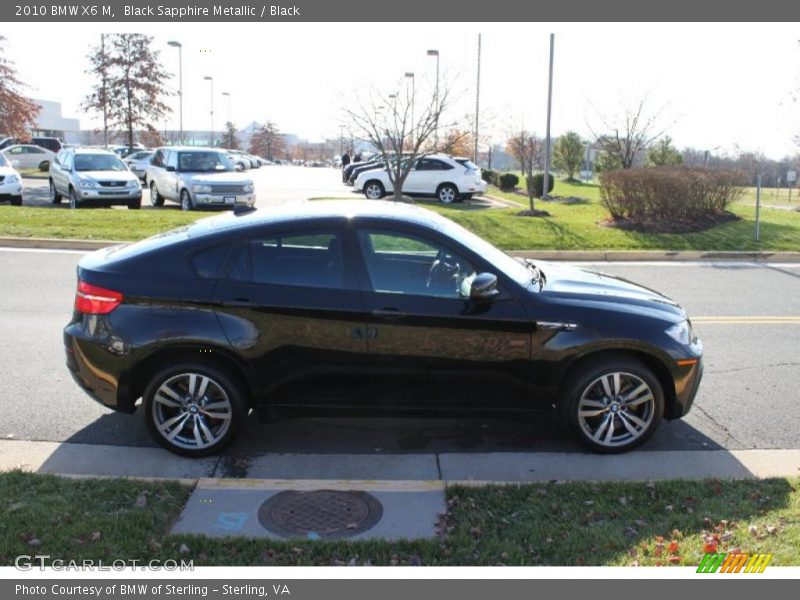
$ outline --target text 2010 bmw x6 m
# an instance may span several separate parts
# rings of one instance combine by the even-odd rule
[[[652,435],[662,417],[679,419],[690,409],[702,375],[702,349],[683,308],[662,295],[618,278],[560,265],[517,261],[446,218],[419,208],[390,202],[310,202],[271,210],[241,210],[131,244],[93,252],[80,261],[74,315],[63,332],[68,366],[78,384],[103,405],[131,414],[140,403],[150,431],[161,444],[180,455],[201,456],[216,452],[229,443],[251,408],[266,418],[296,414],[439,414],[447,412],[517,415],[537,409],[556,409],[574,437],[595,452],[620,452],[639,445]]]

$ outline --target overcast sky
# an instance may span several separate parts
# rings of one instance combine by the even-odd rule
[[[82,128],[98,124],[78,107],[92,80],[85,74],[87,47],[98,42],[101,32],[136,31],[153,35],[166,68],[177,76],[171,84],[177,88],[178,55],[166,42],[172,38],[183,43],[184,129],[209,129],[209,86],[203,75],[215,77],[215,129],[229,116],[224,90],[231,93],[233,119],[240,127],[252,121],[274,120],[283,131],[313,139],[338,136],[342,101],[371,85],[393,88],[403,84],[403,72],[414,71],[419,95],[435,80],[435,59],[425,54],[430,47],[440,50],[441,72],[461,95],[454,113],[474,112],[476,73],[477,33],[482,32],[481,112],[493,120],[485,125],[499,138],[519,123],[543,135],[546,116],[548,33],[556,33],[552,129],[554,136],[571,129],[584,135],[601,126],[599,114],[609,115],[646,96],[649,112],[661,111],[661,121],[678,146],[732,152],[737,143],[742,149],[759,150],[775,158],[799,151],[792,138],[800,132],[800,103],[792,101],[792,92],[800,89],[800,30],[793,24],[453,24],[306,23],[222,24],[164,23],[100,25],[92,24],[21,23],[6,31],[8,53],[34,97],[62,102],[64,116],[81,118]],[[167,127],[177,129],[177,97],[170,100],[176,111],[168,117]]]

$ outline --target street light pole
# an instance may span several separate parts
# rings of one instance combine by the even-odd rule
[[[231,104],[232,104],[231,96],[231,92],[222,92],[221,96],[226,96],[228,100],[228,116],[226,126],[226,131],[228,134],[228,148],[232,147],[233,143],[233,133],[230,131],[228,131],[228,127],[232,124]]]
[[[204,79],[210,82],[210,117],[211,121],[210,142],[210,146],[214,148],[214,82],[213,77],[209,76],[205,76]]]
[[[546,199],[549,198],[549,179],[551,144],[551,133],[550,135],[551,119],[552,91],[553,70],[554,50],[554,34],[550,33],[550,55],[549,70],[548,93],[547,116],[545,154],[545,160],[543,180],[543,185],[542,198]]]
[[[179,143],[184,144],[183,123],[183,97],[182,74],[182,44],[177,41],[169,41],[167,45],[178,48],[179,60],[179,89],[178,93],[179,97]]]
[[[474,145],[474,163],[478,164],[478,147],[479,125],[480,90],[480,78],[481,56],[481,35],[479,32],[478,37],[477,75],[476,88],[476,107],[475,122]]]
[[[435,149],[438,150],[438,132],[439,110],[439,85],[440,63],[440,55],[439,51],[435,49],[427,50],[427,56],[436,56],[436,74],[435,97],[434,105],[436,110],[435,137]]]
[[[410,130],[411,146],[413,150],[415,143],[415,131],[414,127],[415,107],[415,77],[413,72],[405,72],[405,78],[410,78],[412,87],[411,100],[411,132]]]

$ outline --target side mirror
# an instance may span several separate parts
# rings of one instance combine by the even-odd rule
[[[485,272],[477,274],[470,285],[470,299],[477,302],[486,302],[490,301],[500,293],[496,288],[498,280],[495,274]]]
[[[168,172],[175,172],[176,170],[175,166],[169,165],[170,166],[166,166],[165,169]]]

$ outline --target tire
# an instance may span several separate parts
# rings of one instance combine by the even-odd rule
[[[49,183],[50,187],[50,202],[53,204],[60,204],[62,199],[62,194],[58,193],[53,181],[51,179]]]
[[[189,211],[194,209],[194,205],[188,190],[184,189],[180,192],[181,209],[184,211]]]
[[[637,447],[647,441],[656,430],[664,412],[664,395],[662,387],[653,372],[638,360],[620,354],[589,359],[568,375],[568,385],[559,399],[560,418],[577,441],[593,452],[607,454],[621,453]],[[607,426],[610,417],[611,427]]]
[[[441,184],[437,190],[437,197],[441,203],[446,204],[450,204],[457,201],[459,197],[458,189],[452,184]]]
[[[379,200],[385,196],[385,189],[383,185],[380,181],[372,180],[366,183],[363,188],[364,194],[367,199],[375,200]]]
[[[69,189],[69,205],[70,209],[76,209],[80,207],[75,190],[72,186]]]
[[[131,210],[139,210],[141,207],[141,198],[137,198],[139,199],[129,201],[128,205],[128,209]]]
[[[38,166],[39,171],[44,172],[49,170],[50,164],[50,160],[45,160],[47,161],[42,161]]]
[[[196,458],[218,453],[234,439],[247,413],[246,395],[238,379],[226,371],[202,362],[189,362],[168,367],[155,374],[150,380],[142,398],[146,424],[153,438],[165,448],[176,454]],[[194,394],[190,393],[189,384],[194,381]],[[204,386],[205,390],[203,395],[198,394]],[[211,414],[225,418],[213,418]]]
[[[15,196],[17,197],[12,197],[10,201],[11,206],[22,206],[22,196]]]
[[[156,185],[155,181],[151,181],[150,186],[150,202],[152,206],[159,207],[163,206],[165,200],[163,196],[161,196]]]

